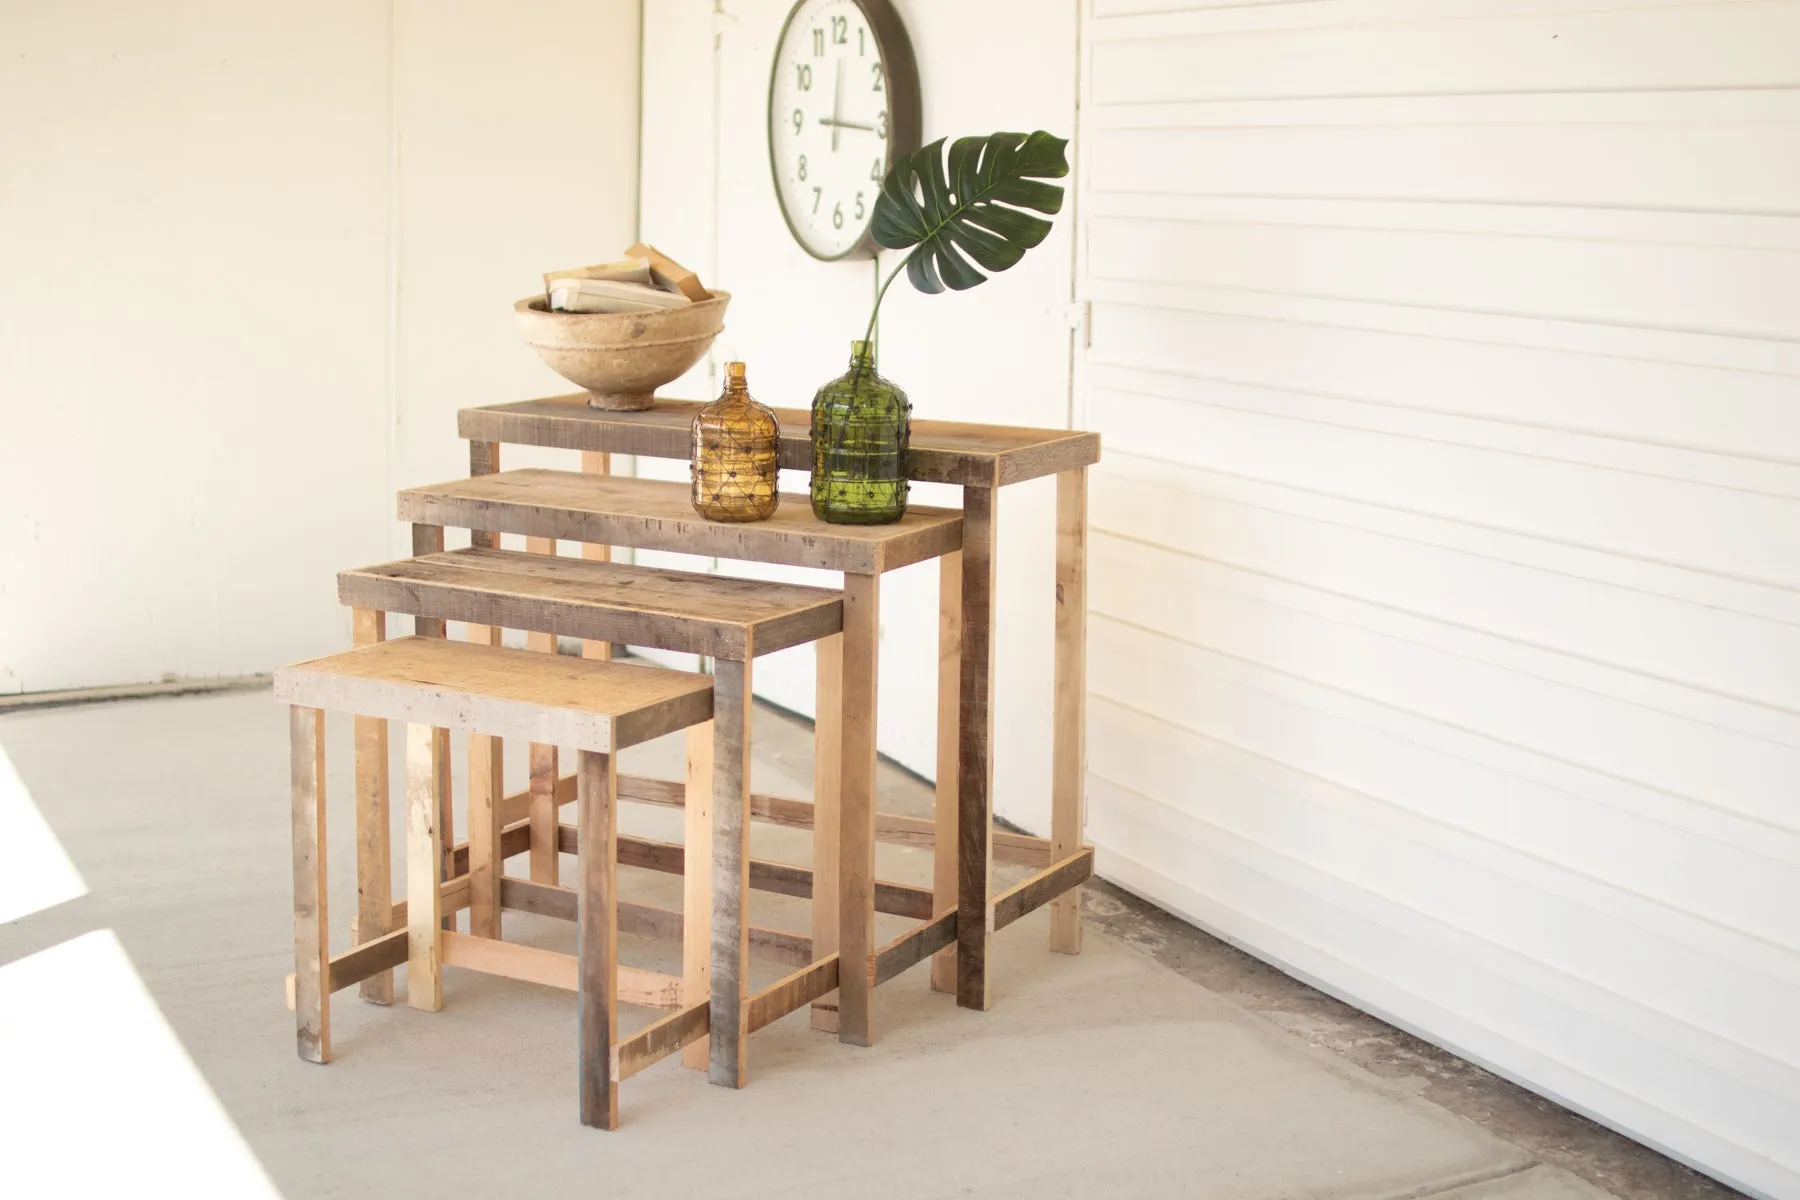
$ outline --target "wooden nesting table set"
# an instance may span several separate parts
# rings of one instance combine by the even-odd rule
[[[673,1052],[726,1087],[745,1083],[747,1035],[810,1003],[812,1026],[863,1046],[874,1038],[876,987],[931,957],[931,986],[976,1009],[989,1007],[988,951],[991,935],[1040,906],[1051,905],[1051,950],[1080,951],[1079,886],[1092,872],[1092,849],[1083,844],[1086,469],[1100,457],[1095,433],[914,421],[909,464],[911,479],[962,486],[962,510],[913,507],[894,525],[834,525],[815,519],[804,496],[788,495],[769,521],[727,525],[694,514],[685,484],[612,476],[612,453],[686,459],[695,402],[661,401],[645,412],[599,411],[577,395],[462,410],[459,433],[470,441],[471,478],[400,492],[399,518],[412,523],[414,558],[339,574],[340,599],[354,610],[354,649],[276,672],[276,697],[291,704],[296,960],[291,992],[302,1059],[330,1060],[330,994],[354,985],[373,1003],[392,1001],[392,969],[406,963],[411,1007],[440,1009],[443,966],[488,972],[577,991],[581,1121],[616,1128],[620,1082]],[[1049,474],[1057,477],[1052,826],[1049,839],[992,830],[993,618],[998,488]],[[933,821],[877,812],[875,735],[881,574],[931,557],[940,560],[938,774]],[[818,659],[813,802],[750,792],[752,666],[756,656],[812,642]],[[358,906],[350,950],[332,956],[327,940],[323,711],[354,713]],[[613,563],[614,545],[841,571],[842,591]],[[405,900],[390,895],[388,722],[406,722]],[[620,749],[685,729],[685,782],[619,775]],[[576,955],[502,940],[502,913],[511,908],[577,922]],[[751,927],[746,909],[750,889],[812,898],[811,937]],[[751,819],[813,830],[811,869],[750,857]],[[619,900],[618,864],[683,875],[682,912]],[[935,848],[934,886],[928,890],[876,878],[877,841]],[[619,800],[685,808],[681,845],[617,831]],[[680,977],[618,964],[620,932],[682,938]],[[452,844],[450,730],[469,734],[468,841]],[[609,661],[615,642],[711,658],[712,676]],[[581,451],[581,471],[500,470],[504,443]],[[781,467],[811,469],[808,413],[779,409]],[[529,742],[530,787],[507,796],[502,780],[503,738]],[[795,969],[754,993],[747,986],[753,949]],[[661,1019],[621,1039],[619,1003],[665,1009]],[[995,895],[989,884],[995,859],[1037,868],[1025,881]],[[918,923],[883,946],[875,943],[877,911]],[[444,552],[446,526],[471,530],[470,548]],[[387,616],[410,615],[415,636],[388,639]],[[575,887],[558,878],[563,852],[579,855]],[[502,648],[501,629],[525,630],[528,649]],[[556,654],[558,636],[582,639],[582,658]],[[528,854],[528,876],[506,875],[504,861]],[[523,535],[526,552],[500,550],[500,534]],[[558,746],[576,749],[573,774],[562,774]],[[558,541],[580,542],[582,558],[557,557]],[[467,641],[446,639],[448,621],[466,623]],[[573,801],[577,823],[562,823],[560,807]],[[455,913],[468,908],[469,932],[457,931]]]

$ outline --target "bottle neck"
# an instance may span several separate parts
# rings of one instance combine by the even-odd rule
[[[874,372],[876,366],[874,351],[872,343],[860,340],[852,341],[851,348],[850,365],[853,370]]]

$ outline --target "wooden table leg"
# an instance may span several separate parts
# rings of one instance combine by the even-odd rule
[[[354,722],[355,824],[357,847],[358,906],[353,941],[360,945],[389,933],[392,908],[389,748],[387,719],[357,716]],[[353,646],[362,647],[386,640],[386,613],[358,608],[353,613]],[[366,1001],[384,1005],[393,1002],[393,972],[388,969],[366,979],[359,985],[359,995]]]
[[[503,738],[471,732],[468,738],[468,773],[469,881],[470,885],[469,930],[473,936],[501,938],[500,877],[504,866],[499,845],[503,815],[499,808],[505,795]],[[468,625],[468,641],[497,647],[503,643],[499,626]]]
[[[557,746],[533,743],[529,747],[529,877],[535,882],[554,886],[560,884],[560,853],[558,841],[559,808],[557,790],[560,773],[559,752]],[[550,633],[532,631],[527,634],[528,649],[553,654],[557,652],[557,637]],[[527,539],[527,552],[554,557],[558,552],[556,539],[532,537]]]
[[[843,752],[843,635],[833,634],[815,643],[816,661],[814,795],[812,925],[812,954],[814,962],[839,951],[839,845]],[[839,999],[836,990],[815,1001],[811,1010],[811,1028],[830,1033],[839,1032]]]
[[[443,847],[438,790],[441,779],[436,730],[429,726],[408,724],[406,760],[408,949],[408,1004],[417,1010],[436,1011],[442,1009],[441,945],[439,936],[442,920],[441,889],[438,876]]]
[[[937,762],[934,807],[935,816],[933,918],[958,909],[959,860],[958,855],[958,765],[962,590],[962,553],[958,551],[939,558],[940,588],[937,700]],[[935,954],[930,966],[930,989],[947,993],[956,993],[956,949],[953,945]]]
[[[294,705],[290,712],[290,738],[294,891],[296,1037],[299,1058],[323,1064],[330,1061],[329,964],[324,778],[324,744],[323,711]]]
[[[1057,528],[1051,846],[1051,862],[1060,862],[1081,848],[1084,829],[1087,504],[1087,467],[1080,467],[1057,474]],[[1073,954],[1081,952],[1081,888],[1065,892],[1051,903],[1049,946],[1053,952]]]
[[[611,454],[606,452],[583,451],[581,456],[582,472],[590,474],[611,475]],[[583,639],[583,658],[609,660],[612,656],[611,642]],[[611,561],[612,555],[611,547],[606,545],[583,543],[581,547],[581,558],[591,561]]]
[[[711,946],[713,850],[714,838],[712,797],[715,765],[715,723],[710,721],[689,727],[686,733],[686,781],[684,816],[683,922],[682,929],[683,974],[682,997],[685,1007],[711,1000]],[[709,1038],[702,1036],[682,1049],[683,1066],[704,1071],[710,1066]]]
[[[964,486],[960,684],[959,688],[958,841],[957,997],[959,1006],[985,1010],[989,1004],[987,972],[989,879],[991,874],[992,696],[993,650],[991,633],[995,566],[995,488]]]
[[[866,1047],[873,1040],[872,985],[867,967],[874,949],[874,850],[877,696],[879,636],[879,575],[844,574],[842,781],[839,802],[839,1040]]]
[[[747,660],[714,660],[714,768],[713,791],[714,849],[712,864],[710,1062],[709,1081],[720,1086],[743,1087],[746,1077],[746,1034],[743,1003],[748,991],[749,811],[750,781],[751,663]],[[688,872],[707,869],[701,861],[688,860]]]
[[[616,811],[617,781],[616,755],[583,750],[578,754],[577,793],[579,840],[578,957],[578,1019],[580,1120],[583,1125],[611,1130],[618,1126],[618,1084],[612,1077],[612,1047],[617,1038],[617,891],[616,884],[617,834]]]
[[[436,778],[435,785],[439,805],[438,828],[442,850],[440,881],[447,881],[453,872],[451,849],[455,843],[450,761],[450,731],[446,728],[434,729],[432,756]],[[412,528],[413,556],[444,552],[444,527],[415,523]],[[442,638],[446,636],[446,623],[443,619],[414,617],[415,636]],[[444,928],[455,928],[455,916],[444,917]]]

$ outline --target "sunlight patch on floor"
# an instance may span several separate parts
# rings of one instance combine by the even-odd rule
[[[0,923],[7,923],[85,895],[89,889],[44,818],[4,750],[0,748]]]
[[[114,932],[101,929],[0,967],[0,1057],[7,1086],[0,1092],[0,1128],[5,1128],[7,1184],[23,1196],[134,1196],[158,1194],[279,1200],[280,1194],[157,1007]]]

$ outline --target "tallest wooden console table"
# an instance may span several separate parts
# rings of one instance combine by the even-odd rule
[[[1099,435],[1087,432],[916,420],[912,426],[909,474],[912,480],[957,485],[963,489],[963,550],[943,557],[941,572],[935,914],[956,913],[956,946],[932,963],[932,987],[954,992],[963,1007],[988,1008],[987,948],[990,934],[1048,900],[1053,906],[1050,948],[1067,954],[1080,951],[1079,894],[1072,889],[1091,871],[1091,854],[1082,845],[1085,756],[1086,468],[1099,460]],[[1049,866],[1000,896],[991,895],[993,620],[996,538],[996,488],[1050,475],[1057,477],[1052,819]],[[696,402],[667,400],[642,413],[591,409],[583,394],[461,410],[458,433],[471,441],[471,462],[477,474],[492,469],[498,442],[582,451],[686,459]],[[779,408],[781,467],[811,470],[809,413]],[[841,1037],[867,1042],[867,1008],[844,1012]]]

